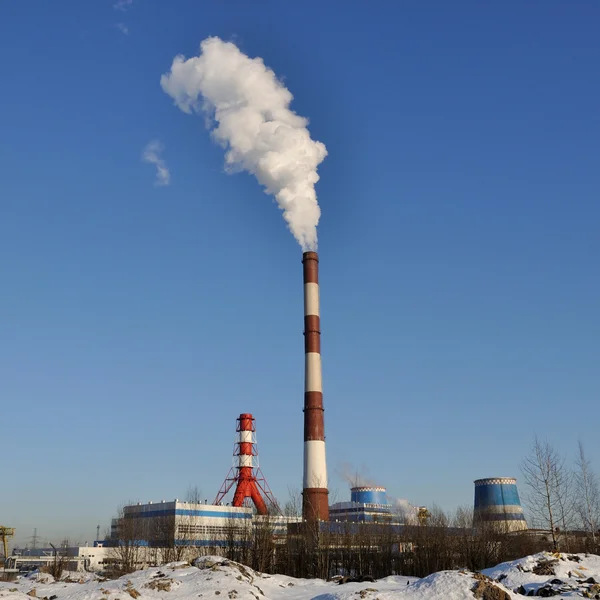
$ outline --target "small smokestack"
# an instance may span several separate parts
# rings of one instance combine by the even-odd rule
[[[255,454],[254,447],[255,440],[254,435],[255,429],[253,416],[248,413],[242,413],[238,419],[238,424],[237,431],[239,435],[238,442],[238,480],[232,503],[232,506],[238,507],[243,506],[245,498],[251,498],[259,514],[263,515],[268,513],[266,504],[262,497],[258,488],[254,471],[254,458]]]
[[[304,465],[303,488],[303,520],[311,521],[329,521],[328,491],[325,444],[320,343],[320,312],[319,307],[318,254],[312,251],[303,253],[304,296],[305,374],[304,423]]]
[[[247,499],[252,501],[259,515],[265,515],[271,512],[282,513],[258,465],[258,453],[256,448],[255,425],[255,419],[251,413],[243,413],[238,417],[236,426],[237,437],[234,449],[234,457],[237,457],[237,465],[231,469],[215,499],[214,504],[220,505],[227,494],[235,484],[235,491],[231,505],[235,507],[241,507],[245,505]]]

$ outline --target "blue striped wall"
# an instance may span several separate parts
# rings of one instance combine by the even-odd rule
[[[520,506],[520,501],[516,484],[489,484],[485,485],[480,485],[475,487],[475,509],[493,506]]]
[[[364,504],[389,505],[386,492],[385,490],[373,489],[367,489],[355,488],[351,490],[351,502],[354,502]]]
[[[160,509],[162,510],[140,511],[133,511],[125,513],[128,517],[151,518],[171,516],[192,516],[197,517],[220,518],[247,519],[251,519],[252,517],[251,513],[241,512],[211,511],[203,510],[180,509]]]
[[[505,512],[495,514],[485,513],[485,517],[481,517],[487,522],[496,521],[525,521],[525,515],[521,512]],[[482,513],[479,513],[480,518]]]

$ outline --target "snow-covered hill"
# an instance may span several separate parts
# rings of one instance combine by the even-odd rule
[[[159,568],[151,568],[109,581],[99,581],[95,576],[73,577],[55,582],[48,575],[39,580],[34,576],[11,583],[0,583],[0,599],[5,600],[29,600],[33,597],[50,600],[216,600],[393,600],[471,600],[476,597],[486,600],[505,600],[522,598],[527,595],[552,595],[556,598],[600,597],[600,557],[580,555],[556,555],[543,553],[500,565],[476,575],[465,571],[447,571],[434,574],[422,579],[394,576],[371,583],[338,583],[258,573],[242,565],[216,557],[205,557],[197,561],[195,567],[185,563],[175,563]]]

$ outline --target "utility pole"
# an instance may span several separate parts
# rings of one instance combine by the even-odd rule
[[[99,539],[100,530],[100,526],[98,523],[97,527],[97,531],[96,540],[97,542],[101,541]]]

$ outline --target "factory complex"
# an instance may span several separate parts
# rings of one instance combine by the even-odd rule
[[[137,539],[147,546],[175,545],[211,548],[220,548],[247,542],[250,529],[263,526],[267,517],[275,540],[282,541],[290,532],[296,534],[310,525],[318,524],[318,530],[340,531],[340,523],[386,526],[396,529],[410,522],[426,523],[428,513],[424,507],[416,508],[409,514],[395,513],[383,486],[356,486],[351,489],[350,501],[329,505],[322,381],[319,268],[319,258],[317,252],[307,251],[303,255],[305,381],[304,388],[304,446],[302,507],[301,515],[284,516],[259,466],[254,415],[243,412],[237,419],[234,453],[235,465],[227,476],[212,505],[176,501],[125,506],[122,516],[113,522],[112,540]],[[475,486],[474,524],[480,528],[489,523],[499,530],[516,531],[526,529],[515,480],[509,478],[477,479]],[[234,495],[230,504],[224,501],[232,490]]]
[[[105,545],[136,538],[140,545],[150,547],[169,547],[175,545],[209,548],[213,550],[247,542],[255,529],[268,526],[275,540],[282,542],[292,530],[296,534],[301,526],[311,523],[299,516],[284,515],[274,511],[268,514],[260,514],[255,507],[246,505],[236,506],[219,504],[193,503],[176,500],[168,501],[141,503],[125,506],[121,517],[113,520],[111,527],[111,539],[104,541]],[[321,530],[334,532],[356,530],[352,525],[366,525],[389,527],[398,534],[406,526],[427,525],[429,513],[425,507],[414,507],[408,512],[395,511],[387,498],[386,487],[357,486],[351,489],[351,501],[339,502],[328,507],[329,519],[317,521]],[[494,478],[475,481],[475,497],[473,531],[489,528],[502,532],[518,532],[526,530],[527,526],[516,488],[516,480],[509,478]]]
[[[172,559],[202,554],[231,554],[232,550],[250,547],[260,531],[267,531],[273,542],[273,552],[287,544],[297,544],[298,538],[302,536],[307,523],[301,516],[282,515],[277,505],[270,505],[267,514],[262,514],[245,499],[241,506],[180,501],[176,500],[132,504],[124,507],[119,517],[112,520],[110,536],[104,540],[96,540],[92,546],[69,546],[59,549],[70,571],[104,571],[119,560],[119,547],[135,547],[137,568],[161,563],[165,556]],[[320,532],[325,533],[338,543],[347,535],[360,537],[366,530],[374,539],[394,537],[405,539],[410,526],[426,526],[429,514],[425,507],[415,507],[408,513],[395,511],[388,498],[386,488],[379,486],[356,486],[351,489],[350,501],[335,503],[328,507],[330,520],[314,522]],[[518,533],[527,529],[516,486],[516,480],[511,478],[489,478],[475,481],[473,536],[487,526],[504,533]],[[15,549],[6,562],[7,569],[24,572],[50,565],[55,560],[56,548]],[[406,551],[409,546],[405,543],[396,543],[396,552]]]
[[[250,529],[267,524],[276,538],[281,539],[287,535],[289,523],[303,523],[301,516],[288,516],[275,512],[265,515],[258,512],[255,507],[183,502],[176,500],[125,506],[121,517],[111,522],[111,540],[118,540],[124,536],[134,536],[143,545],[161,547],[175,544],[187,546],[216,548],[227,546],[232,543],[232,535],[241,543],[247,536]],[[337,503],[329,507],[331,520],[323,523],[347,522],[354,523],[402,524],[401,516],[393,513],[391,504],[385,500],[385,488],[354,487],[351,491],[352,501]]]
[[[102,569],[111,561],[118,561],[113,548],[134,547],[139,550],[135,565],[154,564],[159,560],[156,549],[203,549],[202,552],[224,553],[232,549],[249,547],[257,537],[267,531],[274,550],[292,540],[318,540],[320,534],[356,536],[365,531],[375,532],[379,539],[392,534],[398,537],[407,526],[427,525],[429,513],[425,507],[413,507],[403,513],[395,511],[384,486],[355,486],[351,488],[350,500],[329,505],[322,381],[318,256],[316,252],[304,252],[303,257],[305,379],[304,388],[304,418],[302,507],[298,514],[284,515],[259,466],[254,415],[242,412],[237,419],[233,466],[212,503],[184,502],[179,500],[139,503],[126,506],[112,522],[110,538],[96,541],[93,547],[67,548],[63,552],[77,568]],[[527,527],[514,478],[476,479],[472,530],[474,535],[485,529],[508,533],[524,531]],[[43,565],[57,553],[45,548],[36,554],[31,550],[14,551],[7,561],[7,566],[14,569],[25,569]],[[396,542],[394,553],[406,547]],[[178,552],[168,552],[170,557],[182,555]]]

